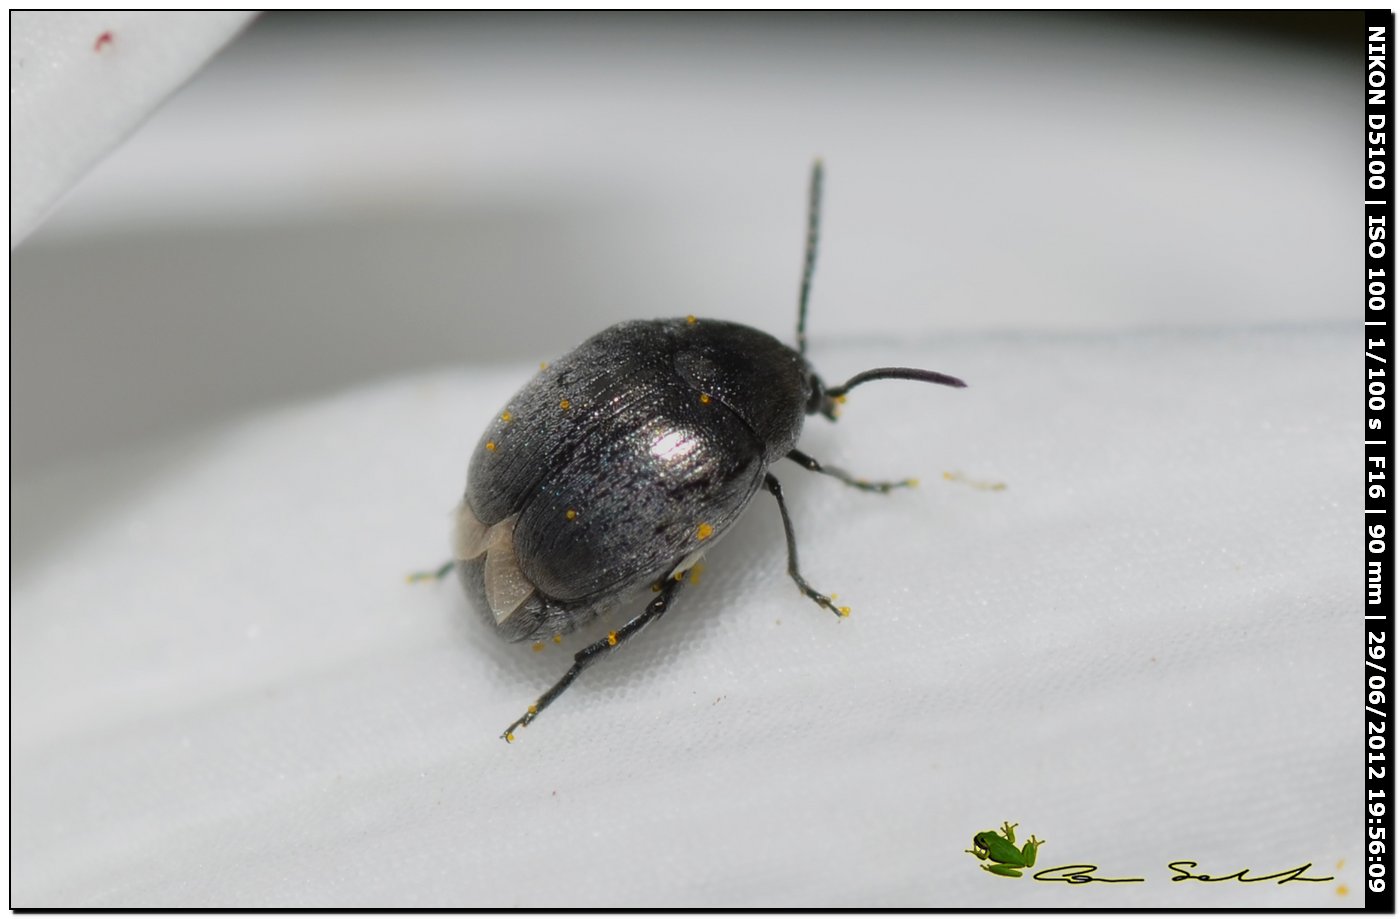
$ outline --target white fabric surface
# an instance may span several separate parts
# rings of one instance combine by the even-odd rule
[[[251,20],[253,12],[73,10],[15,11],[10,16],[11,248],[27,236],[57,199]]]
[[[17,498],[17,514],[54,520],[13,582],[13,906],[217,905],[1011,905],[1334,906],[1361,903],[1359,424],[1355,329],[1338,325],[1172,333],[815,338],[813,360],[828,380],[883,363],[927,366],[966,377],[965,392],[887,381],[854,392],[838,425],[810,419],[802,449],[871,477],[919,475],[921,489],[882,498],[781,465],[808,578],[855,608],[842,622],[800,597],[785,576],[780,522],[762,494],[664,620],[585,677],[511,747],[496,734],[565,669],[569,649],[499,644],[451,583],[405,586],[403,574],[441,561],[468,451],[491,414],[532,371],[529,363],[418,375],[260,414],[123,456],[54,468]],[[1147,883],[1073,887],[991,877],[963,849],[1006,819],[1045,840],[1037,867],[1086,862]],[[1166,862],[1183,857],[1216,874],[1313,864],[1324,884],[1170,883]],[[940,478],[952,470],[1009,486],[992,493]]]

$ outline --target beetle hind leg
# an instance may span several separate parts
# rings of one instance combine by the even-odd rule
[[[436,569],[413,572],[406,576],[407,582],[411,584],[423,581],[434,580],[441,580],[446,577],[452,570],[457,562],[450,560]]]
[[[850,608],[836,605],[831,597],[816,590],[806,581],[799,571],[795,532],[785,503],[780,482],[770,473],[765,475],[765,487],[776,499],[782,519],[786,539],[788,559],[788,573],[802,593],[819,605],[844,618],[850,614]]]
[[[918,486],[918,480],[913,478],[896,481],[884,481],[874,482],[855,477],[836,467],[823,465],[814,458],[794,448],[787,454],[787,458],[809,470],[835,478],[847,485],[864,491],[884,494],[899,488],[909,488]]]
[[[643,612],[604,638],[584,648],[575,654],[573,664],[563,676],[502,733],[501,737],[509,743],[515,740],[514,732],[529,725],[538,715],[563,693],[584,670],[616,649],[666,612],[674,595],[684,581],[673,577],[666,577],[660,587],[659,592]]]

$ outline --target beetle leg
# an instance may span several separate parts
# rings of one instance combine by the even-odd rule
[[[793,448],[787,455],[788,458],[811,471],[831,476],[853,487],[869,492],[886,493],[898,488],[917,486],[917,480],[912,478],[893,482],[872,482],[854,477],[839,468],[823,465],[814,458]]]
[[[437,569],[410,573],[407,577],[408,583],[415,583],[420,581],[433,580],[442,580],[453,569],[456,563],[454,560],[449,560]]]
[[[765,486],[773,495],[777,501],[784,528],[788,553],[788,573],[803,593],[819,605],[842,617],[848,616],[851,608],[835,606],[830,597],[812,588],[799,572],[797,552],[794,529],[784,500],[780,482],[769,472],[765,477]]]
[[[660,592],[648,605],[645,611],[628,622],[616,631],[577,652],[574,657],[574,662],[570,669],[519,718],[504,731],[501,737],[508,742],[513,742],[515,730],[527,726],[560,695],[564,692],[583,671],[609,653],[620,648],[623,643],[666,612],[675,593],[683,582],[682,578],[666,577],[660,587]]]

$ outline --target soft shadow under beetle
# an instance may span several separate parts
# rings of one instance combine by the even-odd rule
[[[857,385],[877,379],[902,379],[962,387],[963,381],[937,372],[907,368],[873,368],[833,388],[824,384],[804,357],[807,302],[817,249],[822,164],[813,165],[795,350],[755,328],[729,322],[689,318],[624,322],[604,330],[537,374],[494,419],[472,454],[464,499],[458,509],[454,559],[438,573],[445,574],[455,565],[469,598],[501,636],[511,641],[538,641],[576,630],[641,585],[652,584],[657,594],[639,615],[576,654],[571,669],[501,735],[508,741],[559,696],[580,673],[666,613],[689,568],[731,527],[761,487],[776,498],[787,541],[788,573],[807,597],[841,617],[850,611],[810,586],[799,572],[795,536],[779,482],[769,469],[784,458],[863,490],[883,492],[913,483],[860,481],[795,449],[805,415],[820,413],[835,421],[837,404]]]

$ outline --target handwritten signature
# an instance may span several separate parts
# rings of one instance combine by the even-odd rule
[[[1082,884],[1095,882],[1104,883],[1129,883],[1144,882],[1146,878],[1110,878],[1093,876],[1092,872],[1097,871],[1099,866],[1091,864],[1075,864],[1048,868],[1037,872],[1032,876],[1036,881],[1057,882],[1062,882],[1070,884]]]
[[[1280,885],[1292,881],[1299,881],[1319,883],[1334,880],[1334,877],[1304,877],[1303,873],[1312,867],[1312,863],[1306,863],[1296,868],[1284,870],[1273,874],[1250,877],[1249,873],[1252,869],[1243,868],[1231,875],[1212,876],[1208,874],[1194,874],[1186,869],[1199,867],[1196,861],[1183,860],[1169,863],[1168,867],[1177,873],[1170,879],[1174,882],[1185,881],[1217,882],[1233,880],[1245,883],[1253,883],[1274,880]]]
[[[1313,867],[1311,863],[1265,875],[1250,875],[1253,869],[1243,868],[1231,874],[1215,876],[1205,873],[1194,873],[1200,863],[1189,860],[1180,860],[1169,863],[1167,867],[1175,873],[1170,879],[1174,882],[1189,881],[1208,882],[1237,881],[1243,883],[1274,881],[1279,884],[1297,881],[1317,883],[1331,881],[1334,877],[1308,877],[1303,874]],[[1099,867],[1093,864],[1071,864],[1040,870],[1032,876],[1037,881],[1073,884],[1100,883],[1141,883],[1147,879],[1140,877],[1103,877],[1095,875]]]

